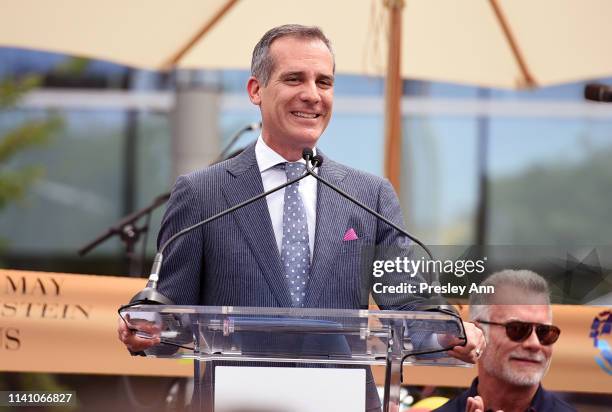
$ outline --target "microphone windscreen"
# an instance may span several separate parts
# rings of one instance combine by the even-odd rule
[[[323,163],[323,157],[319,155],[317,155],[311,158],[313,159],[311,160],[313,167],[320,167]]]
[[[610,101],[612,97],[612,93],[609,87],[601,84],[589,84],[585,87],[584,91],[584,95],[585,99],[593,101]]]
[[[313,153],[312,149],[308,148],[304,148],[302,154],[303,160],[304,158],[307,162],[308,161],[313,157]]]

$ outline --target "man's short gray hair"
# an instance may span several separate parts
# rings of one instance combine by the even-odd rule
[[[320,28],[312,26],[306,26],[295,24],[289,24],[276,27],[266,32],[256,45],[253,51],[251,66],[251,75],[259,80],[265,87],[269,81],[274,68],[274,61],[269,52],[271,46],[274,41],[283,37],[292,37],[308,39],[317,39],[323,42],[327,47],[331,53],[334,64],[334,73],[335,71],[335,57],[329,40],[324,34]]]
[[[515,270],[507,269],[495,273],[484,280],[480,285],[483,286],[493,286],[497,294],[498,287],[507,286],[515,288],[530,296],[541,296],[545,297],[545,303],[550,306],[550,291],[547,282],[543,277],[532,271],[528,270]],[[470,319],[474,320],[478,319],[487,320],[489,313],[489,306],[496,303],[499,299],[495,300],[495,294],[477,293],[472,293],[469,299]],[[519,305],[521,297],[516,297],[512,299]]]

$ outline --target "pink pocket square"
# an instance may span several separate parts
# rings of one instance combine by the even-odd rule
[[[358,239],[358,237],[354,229],[353,228],[349,228],[344,235],[343,240],[344,241],[350,241]]]

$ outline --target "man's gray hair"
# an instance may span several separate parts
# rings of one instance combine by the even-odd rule
[[[543,277],[532,271],[528,270],[515,270],[507,269],[494,273],[483,281],[479,286],[493,286],[497,294],[498,287],[507,286],[515,288],[527,295],[532,296],[541,296],[545,297],[545,303],[550,306],[550,291],[547,282]],[[496,303],[499,299],[495,300],[495,294],[477,293],[472,293],[469,299],[470,319],[474,320],[478,319],[487,320],[489,313],[489,306]],[[512,297],[516,304],[520,304],[521,297]]]
[[[320,28],[312,26],[306,26],[295,24],[289,24],[276,27],[266,32],[256,45],[253,51],[251,66],[251,75],[259,80],[265,87],[269,81],[274,68],[274,61],[269,52],[271,46],[274,41],[280,38],[289,36],[292,37],[308,39],[317,39],[323,42],[327,47],[331,53],[334,64],[334,73],[335,71],[335,57],[329,40],[324,34]]]

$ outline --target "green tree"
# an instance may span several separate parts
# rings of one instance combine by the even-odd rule
[[[493,243],[530,245],[535,244],[564,245],[582,244],[593,245],[606,245],[611,243],[612,219],[610,206],[612,202],[612,145],[588,151],[584,159],[577,162],[556,161],[538,165],[513,176],[499,178],[492,181],[492,227],[491,234]]]
[[[23,197],[27,190],[36,179],[42,175],[44,171],[41,167],[32,165],[28,166],[15,166],[11,162],[18,153],[47,143],[52,135],[60,129],[63,123],[61,117],[56,114],[51,114],[44,119],[28,121],[9,131],[0,138],[0,210],[6,207],[10,202]],[[41,82],[41,77],[37,75],[31,75],[18,79],[8,79],[0,81],[0,112],[12,109],[24,95],[39,86]]]

